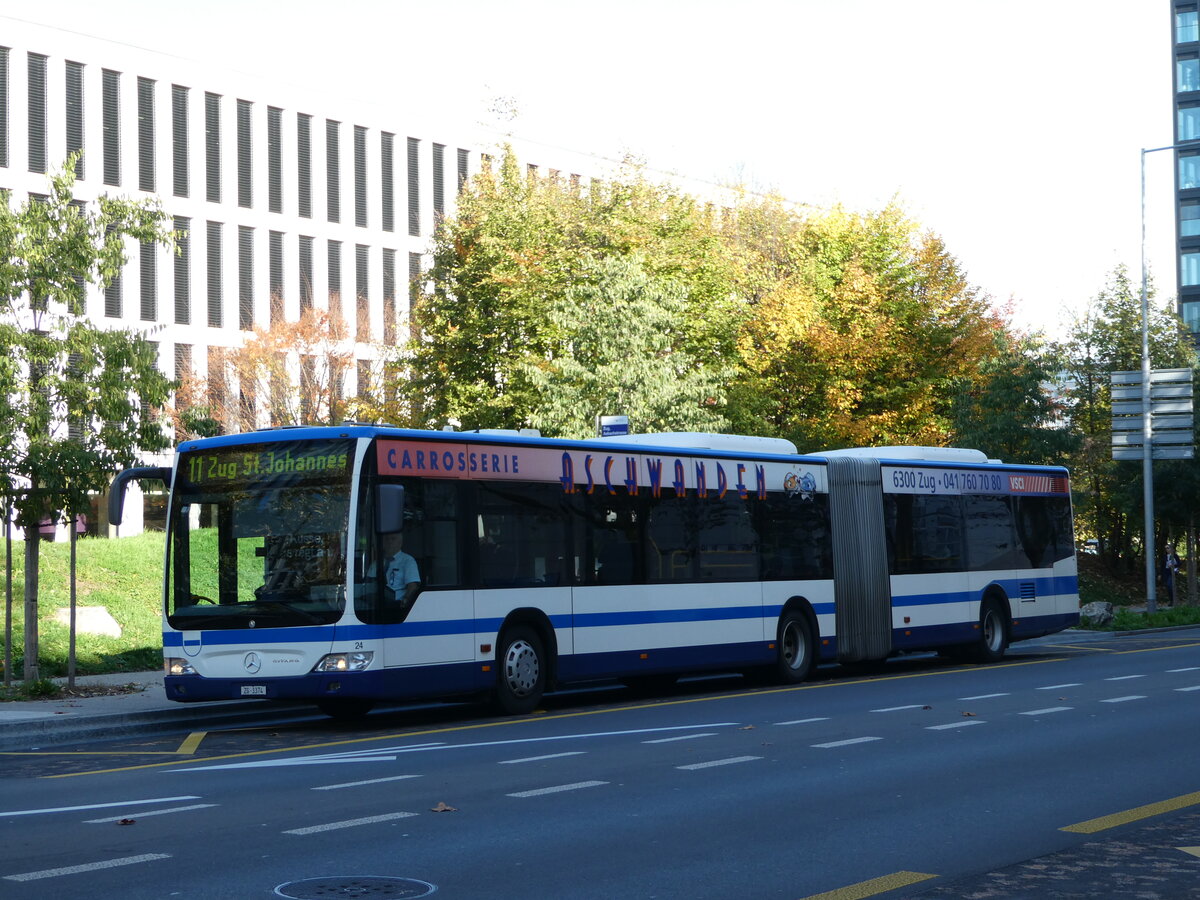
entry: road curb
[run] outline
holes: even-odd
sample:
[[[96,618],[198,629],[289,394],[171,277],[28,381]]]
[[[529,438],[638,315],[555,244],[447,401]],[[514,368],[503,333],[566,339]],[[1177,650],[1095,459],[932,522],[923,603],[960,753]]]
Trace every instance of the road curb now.
[[[202,730],[267,720],[277,722],[324,718],[311,705],[268,702],[237,702],[221,708],[207,707],[200,709],[162,709],[83,716],[58,715],[7,723],[0,730],[0,752],[11,752],[86,741],[118,738],[128,734],[156,734]]]

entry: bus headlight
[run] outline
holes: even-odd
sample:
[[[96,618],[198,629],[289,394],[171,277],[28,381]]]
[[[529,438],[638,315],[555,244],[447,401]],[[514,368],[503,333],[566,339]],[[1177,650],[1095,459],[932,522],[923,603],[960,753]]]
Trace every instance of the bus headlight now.
[[[173,676],[194,675],[198,674],[194,667],[185,659],[181,658],[164,658],[164,674]]]
[[[353,651],[326,655],[314,668],[313,672],[348,672],[363,671],[370,667],[374,654],[370,651]]]

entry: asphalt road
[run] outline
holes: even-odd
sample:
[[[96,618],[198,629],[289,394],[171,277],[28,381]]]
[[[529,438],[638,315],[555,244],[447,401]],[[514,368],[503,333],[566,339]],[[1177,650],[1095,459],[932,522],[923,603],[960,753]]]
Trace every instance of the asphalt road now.
[[[1179,897],[1200,896],[1200,633],[1193,631],[1068,646],[1067,642],[1015,648],[1008,662],[989,667],[951,666],[928,656],[895,662],[868,678],[829,668],[811,685],[751,689],[735,678],[682,684],[675,692],[641,700],[615,689],[553,697],[543,713],[523,719],[486,719],[473,707],[429,707],[373,715],[358,727],[311,721],[169,737],[137,737],[40,754],[4,754],[0,785],[0,891],[6,898],[344,896],[759,898],[1099,896]]]

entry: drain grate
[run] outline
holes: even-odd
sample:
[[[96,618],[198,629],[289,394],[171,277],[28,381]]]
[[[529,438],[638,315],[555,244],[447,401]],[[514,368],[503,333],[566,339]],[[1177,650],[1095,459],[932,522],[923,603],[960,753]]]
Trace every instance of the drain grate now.
[[[275,888],[275,894],[290,900],[322,900],[326,898],[370,898],[374,900],[414,900],[432,895],[437,889],[435,885],[415,879],[379,876],[344,876],[315,878],[281,884]]]

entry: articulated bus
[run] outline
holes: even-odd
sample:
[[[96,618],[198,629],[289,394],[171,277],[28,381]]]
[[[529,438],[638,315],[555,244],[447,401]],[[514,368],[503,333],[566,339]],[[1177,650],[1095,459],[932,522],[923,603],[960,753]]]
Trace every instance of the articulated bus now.
[[[894,447],[800,455],[788,440],[674,432],[570,441],[514,432],[438,432],[349,424],[272,430],[183,442],[170,468],[135,468],[117,474],[111,494],[110,519],[119,523],[124,489],[130,479],[162,479],[170,488],[163,601],[165,689],[180,702],[253,697],[309,701],[335,716],[360,715],[378,701],[491,695],[504,713],[529,713],[556,686],[602,679],[650,686],[701,672],[759,672],[785,683],[801,683],[819,662],[868,662],[919,650],[997,661],[1012,642],[1052,633],[1077,624],[1079,603],[1068,472],[1061,468],[1003,464],[974,450]],[[393,548],[398,536],[416,571],[396,584]]]

